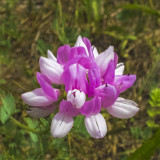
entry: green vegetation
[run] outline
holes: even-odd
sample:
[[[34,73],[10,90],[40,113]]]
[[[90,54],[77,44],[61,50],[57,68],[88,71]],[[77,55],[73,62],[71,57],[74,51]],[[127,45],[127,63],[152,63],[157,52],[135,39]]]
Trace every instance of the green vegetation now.
[[[53,159],[58,160],[82,160],[106,160],[156,160],[160,159],[160,1],[145,0],[131,0],[127,1],[123,0],[55,0],[51,1],[47,0],[39,0],[35,1],[31,0],[1,0],[0,3],[0,159],[5,160],[49,160]],[[48,48],[55,54],[59,46],[68,43],[73,46],[78,35],[87,36],[97,48],[100,53],[106,49],[109,45],[113,45],[119,57],[119,62],[124,62],[126,67],[125,72],[137,75],[137,80],[133,87],[121,95],[122,97],[136,101],[138,103],[140,110],[133,119],[123,120],[111,116],[105,111],[101,111],[107,122],[108,132],[106,136],[102,139],[94,139],[89,136],[85,128],[83,115],[75,118],[74,126],[70,133],[64,139],[56,139],[51,136],[50,131],[50,125],[55,112],[46,118],[36,119],[30,118],[26,111],[30,107],[22,102],[20,95],[26,91],[30,91],[38,87],[35,74],[39,69],[38,61],[40,56],[45,56]]]

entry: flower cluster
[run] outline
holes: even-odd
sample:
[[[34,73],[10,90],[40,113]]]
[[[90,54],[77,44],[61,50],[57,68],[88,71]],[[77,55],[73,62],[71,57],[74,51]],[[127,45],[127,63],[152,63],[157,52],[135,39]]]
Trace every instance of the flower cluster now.
[[[138,110],[136,102],[119,97],[119,94],[125,91],[132,86],[136,79],[136,75],[123,75],[124,67],[124,63],[118,63],[118,57],[114,50],[113,45],[100,54],[95,47],[91,45],[90,41],[86,38],[79,36],[73,48],[68,45],[65,45],[60,47],[57,52],[57,58],[48,50],[48,58],[40,57],[39,63],[41,73],[37,72],[37,79],[41,88],[22,94],[22,98],[25,103],[33,107],[28,113],[30,116],[38,118],[47,116],[52,113],[56,106],[56,101],[60,101],[62,99],[59,105],[59,112],[54,117],[51,124],[51,133],[53,137],[61,138],[67,135],[73,125],[73,117],[80,114],[85,116],[85,125],[88,132],[93,138],[101,138],[105,136],[107,131],[107,126],[104,118],[100,112],[102,106],[112,115],[119,118],[129,118],[135,115]],[[52,87],[52,84],[61,85],[65,85],[65,90],[56,89]]]

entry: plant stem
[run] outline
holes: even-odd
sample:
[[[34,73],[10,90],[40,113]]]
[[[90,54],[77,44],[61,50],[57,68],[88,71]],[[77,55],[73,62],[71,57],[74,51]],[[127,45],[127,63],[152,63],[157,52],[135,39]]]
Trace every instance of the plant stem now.
[[[10,117],[10,118],[14,124],[15,124],[19,127],[26,130],[30,131],[34,133],[38,133],[38,131],[32,128],[30,128],[27,126],[23,124],[22,124],[14,118],[11,116]]]
[[[68,139],[69,151],[70,159],[71,157],[71,140],[70,133],[68,133]]]
[[[42,141],[41,136],[39,136],[39,141],[42,154],[44,154],[44,151]]]

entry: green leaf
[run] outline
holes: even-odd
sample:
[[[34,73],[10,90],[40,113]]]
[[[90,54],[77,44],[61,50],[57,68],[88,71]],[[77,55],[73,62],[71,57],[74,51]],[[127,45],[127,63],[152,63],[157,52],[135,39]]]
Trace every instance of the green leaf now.
[[[156,115],[160,115],[160,110],[159,110],[155,108],[151,108],[153,109],[148,109],[147,112],[148,113],[150,117],[155,117]]]
[[[25,118],[25,120],[30,128],[36,128],[39,124],[40,123],[36,120],[34,120],[29,117]],[[38,140],[38,138],[37,134],[33,133],[34,132],[29,132],[31,139],[35,142],[39,141]]]
[[[158,128],[160,126],[157,124],[155,124],[154,120],[147,120],[146,123],[148,126],[149,127],[154,128]]]
[[[160,147],[160,129],[158,129],[156,133],[149,139],[144,142],[144,144],[142,144],[142,146],[135,151],[129,158],[128,160],[150,160],[151,156],[154,154],[155,150],[159,149]]]
[[[38,142],[38,138],[37,134],[31,132],[29,133],[31,138],[34,142]]]
[[[58,150],[67,150],[68,148],[68,144],[65,138],[60,138],[62,139],[55,138],[52,143],[54,147],[55,146]]]
[[[16,147],[17,149],[17,145],[13,142],[14,143],[10,143],[9,146],[9,150],[12,155],[15,155],[17,151]]]
[[[13,98],[12,94],[8,94],[5,98],[2,98],[2,100],[3,106],[8,115],[9,115],[13,114],[16,110],[15,106],[14,97]]]
[[[43,118],[40,118],[40,120],[44,126],[48,126],[49,125],[48,121]]]
[[[130,129],[133,136],[137,139],[139,139],[141,135],[141,131],[140,127],[131,127]]]
[[[135,17],[136,19],[139,14],[139,11],[136,12],[132,10],[127,9],[123,9],[122,11],[117,13],[117,19],[121,21],[126,21],[126,22],[132,19],[132,21]]]
[[[142,135],[143,140],[146,140],[151,137],[152,133],[152,129],[149,127],[145,127],[141,135]]]
[[[0,119],[3,124],[7,121],[10,115],[16,112],[15,104],[14,100],[14,96],[13,98],[12,94],[8,94],[6,97],[2,98],[1,98],[3,106],[2,104],[2,107],[0,109]]]
[[[86,137],[89,137],[89,135],[86,129],[84,122],[84,116],[80,115],[76,117],[74,123],[74,131],[79,134],[81,134]]]
[[[148,14],[156,16],[160,16],[160,12],[157,10],[151,8],[145,5],[133,4],[123,4],[125,5],[120,5],[120,8],[131,10],[137,10],[142,11]]]
[[[93,13],[95,21],[99,21],[101,18],[102,17],[100,13],[101,4],[101,0],[92,0],[92,5]]]
[[[6,80],[2,79],[0,79],[0,86],[2,84],[6,84],[7,83]]]
[[[34,128],[35,129],[39,124],[40,123],[36,120],[34,120],[29,117],[28,117],[26,118],[25,119],[25,120],[30,128]]]
[[[9,116],[6,112],[3,106],[2,108],[1,106],[0,111],[0,119],[3,124],[8,120]]]
[[[0,155],[0,160],[5,160],[4,156],[2,155]]]
[[[160,107],[160,89],[158,88],[156,88],[152,90],[150,94],[150,98],[149,103],[152,107]]]
[[[124,50],[126,47],[128,43],[128,40],[124,40],[121,45],[122,50]]]
[[[122,41],[127,40],[135,40],[138,38],[136,36],[128,34],[129,35],[127,35],[120,33],[119,33],[115,31],[107,31],[103,32],[103,33],[108,35],[118,40],[124,40]]]

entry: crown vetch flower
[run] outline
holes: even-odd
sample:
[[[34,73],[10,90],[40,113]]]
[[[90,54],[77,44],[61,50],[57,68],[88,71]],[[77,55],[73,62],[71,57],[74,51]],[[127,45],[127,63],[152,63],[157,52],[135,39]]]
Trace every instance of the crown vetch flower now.
[[[96,47],[92,46],[90,42],[87,38],[83,38],[79,36],[73,48],[68,45],[60,46],[57,52],[57,59],[48,49],[48,58],[40,57],[39,63],[41,73],[37,72],[37,79],[39,84],[41,88],[36,89],[30,92],[22,94],[22,98],[25,103],[33,107],[30,111],[27,111],[30,116],[37,118],[43,117],[47,116],[53,112],[56,106],[55,102],[62,98],[64,92],[66,92],[67,96],[63,98],[59,105],[59,112],[54,117],[51,124],[51,133],[53,137],[61,138],[67,135],[73,125],[73,117],[80,114],[85,116],[85,125],[88,132],[92,137],[97,138],[101,138],[105,136],[107,131],[107,126],[104,118],[100,112],[101,107],[105,108],[111,115],[120,118],[129,118],[135,115],[139,109],[136,103],[130,100],[119,97],[119,94],[123,92],[133,85],[136,79],[136,75],[123,75],[124,67],[124,63],[118,63],[118,57],[114,50],[113,45],[100,54],[99,55]],[[52,83],[53,84],[65,85],[65,91],[58,89],[52,87]]]

